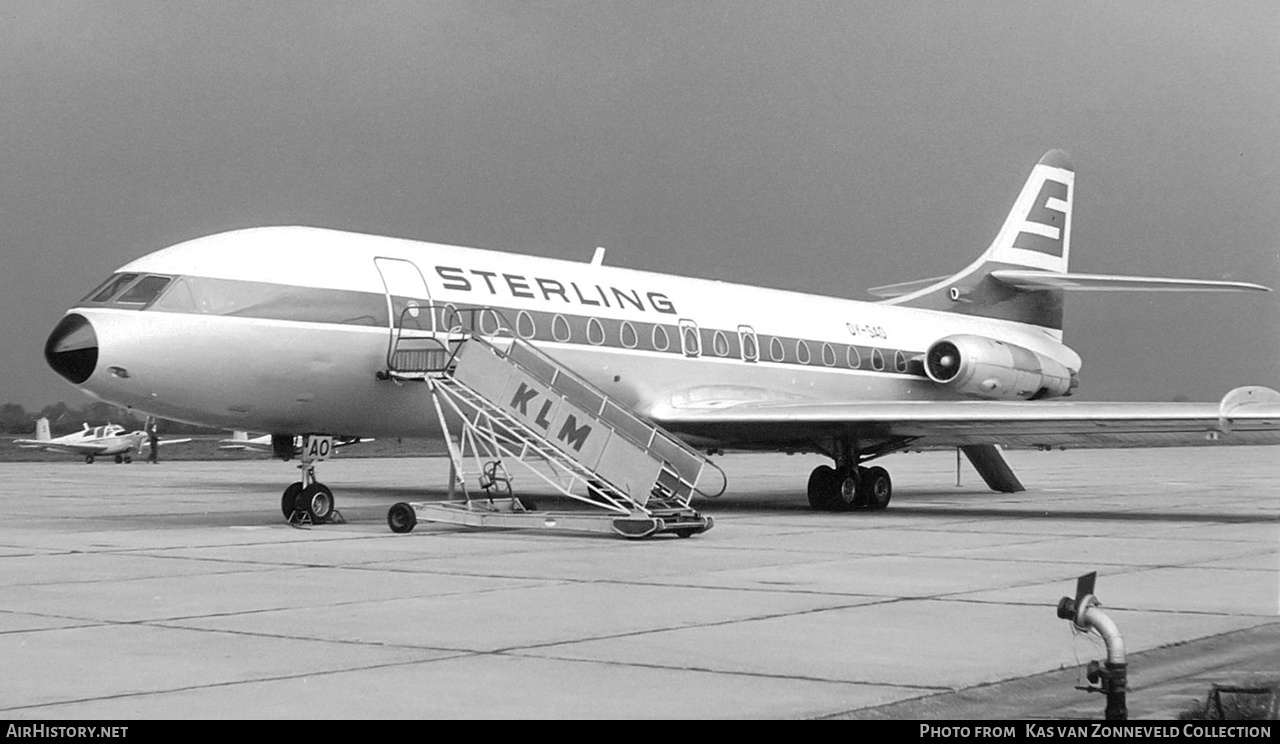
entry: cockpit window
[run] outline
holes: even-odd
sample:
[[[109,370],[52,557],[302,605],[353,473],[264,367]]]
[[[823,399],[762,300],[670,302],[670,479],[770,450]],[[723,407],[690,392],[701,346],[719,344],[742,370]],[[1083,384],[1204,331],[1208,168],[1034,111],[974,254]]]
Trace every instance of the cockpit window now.
[[[116,301],[125,304],[145,305],[155,300],[171,281],[172,277],[153,275],[148,275],[130,286]]]
[[[132,273],[120,273],[112,276],[87,295],[81,302],[88,303],[121,305],[132,309],[142,309],[157,299],[172,282],[173,277],[169,276]]]
[[[129,273],[114,275],[87,296],[84,301],[101,303],[109,301],[123,289],[137,278],[139,274]]]

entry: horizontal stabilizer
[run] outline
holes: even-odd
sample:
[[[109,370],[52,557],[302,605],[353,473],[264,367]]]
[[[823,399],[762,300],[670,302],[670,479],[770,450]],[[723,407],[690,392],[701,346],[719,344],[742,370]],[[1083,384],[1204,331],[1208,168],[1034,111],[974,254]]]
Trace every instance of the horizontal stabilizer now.
[[[869,294],[878,298],[887,299],[905,295],[927,287],[948,278],[947,275],[875,287],[866,290]]]
[[[990,272],[990,276],[1005,284],[1027,291],[1059,290],[1076,291],[1272,291],[1268,287],[1252,283],[1227,281],[1069,273],[1061,273],[1033,270],[1012,270],[1003,269]]]

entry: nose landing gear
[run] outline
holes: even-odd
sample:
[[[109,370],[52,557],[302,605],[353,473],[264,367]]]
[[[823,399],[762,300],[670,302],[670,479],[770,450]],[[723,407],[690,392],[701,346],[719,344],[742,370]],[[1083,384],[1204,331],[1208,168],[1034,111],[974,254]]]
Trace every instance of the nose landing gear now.
[[[327,458],[332,446],[332,437],[306,436],[303,440],[301,463],[297,466],[302,472],[302,479],[289,485],[282,493],[281,506],[282,513],[291,525],[298,526],[307,524],[344,523],[345,519],[336,508],[333,492],[326,486],[315,479],[315,463]]]

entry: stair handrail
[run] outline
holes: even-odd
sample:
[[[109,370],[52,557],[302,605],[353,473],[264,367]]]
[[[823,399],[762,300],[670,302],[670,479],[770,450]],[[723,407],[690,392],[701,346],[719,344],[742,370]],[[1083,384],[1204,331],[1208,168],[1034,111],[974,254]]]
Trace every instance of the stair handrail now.
[[[436,342],[447,354],[445,363],[438,369],[425,370],[429,373],[444,373],[452,368],[463,345],[468,341],[476,341],[538,380],[554,387],[555,381],[510,356],[511,348],[517,346],[554,370],[556,375],[562,375],[602,399],[601,410],[590,412],[596,416],[602,416],[607,403],[611,403],[618,414],[652,432],[650,442],[639,441],[622,427],[612,426],[613,431],[637,446],[652,449],[652,436],[660,436],[693,455],[705,465],[721,470],[714,463],[659,425],[636,414],[592,383],[533,344],[515,334],[500,309],[489,306],[457,306],[451,303],[441,304],[432,301],[422,305],[408,306],[401,310],[395,345],[388,349],[388,368],[393,369],[391,359],[399,343],[406,315],[426,310],[431,315],[430,329],[419,329],[434,335],[413,338],[417,341]],[[707,497],[694,482],[690,484],[697,492]],[[486,318],[493,318],[492,329],[487,328]],[[491,339],[501,339],[507,348],[503,348]],[[443,342],[437,337],[442,333],[447,335]]]

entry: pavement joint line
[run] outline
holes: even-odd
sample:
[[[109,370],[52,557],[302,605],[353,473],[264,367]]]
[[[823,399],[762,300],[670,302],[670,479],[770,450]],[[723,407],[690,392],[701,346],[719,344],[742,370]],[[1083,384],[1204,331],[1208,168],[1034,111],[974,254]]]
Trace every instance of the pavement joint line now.
[[[371,671],[462,658],[466,658],[472,655],[463,653],[452,657],[398,661],[348,667],[343,669],[319,670],[313,672],[283,675],[276,675],[247,680],[238,680],[177,687],[160,690],[140,691],[31,704],[4,708],[0,708],[0,712],[11,712],[67,705],[155,696],[256,684],[334,675],[362,671]]]
[[[582,643],[636,637],[681,631],[713,628],[809,615],[908,601],[900,598],[894,598],[878,602],[850,604],[818,608],[811,608],[789,612],[769,613],[738,618],[729,618],[717,621],[641,629],[571,640],[552,641],[505,647],[494,651],[508,653],[527,652],[532,650],[574,645]]]
[[[364,671],[431,664],[483,656],[489,656],[528,660],[551,660],[569,663],[630,668],[640,668],[667,671],[682,671],[698,674],[792,681],[806,681],[849,686],[929,691],[944,695],[953,688],[903,684],[893,684],[792,675],[754,673],[737,670],[720,670],[600,660],[524,655],[495,651],[461,652],[438,658],[409,660],[293,674],[179,687],[161,690],[142,691],[64,700],[1,708],[0,713],[34,710],[45,708],[105,701],[168,695],[172,694],[343,674]]]
[[[419,571],[387,565],[381,560],[343,565],[323,563],[281,563],[277,561],[265,561],[169,555],[152,555],[138,550],[127,554],[169,560],[296,569],[316,569],[391,572],[410,574],[517,580],[534,580],[525,577],[479,572],[454,572],[438,570]],[[1194,569],[1230,572],[1249,570],[1263,572],[1268,570],[1198,565],[1205,559],[1199,559],[1184,564],[1162,563],[1136,565],[1121,563],[1112,564],[1083,560],[1056,561],[1073,565],[1105,566],[1114,570],[1107,575],[1115,576],[1165,569]],[[598,583],[660,587],[677,587],[701,589],[737,589],[751,591],[771,591],[752,587],[724,587],[712,585],[678,584],[621,579],[611,580],[579,579],[572,577],[538,579],[544,581],[587,584]],[[937,556],[946,560],[1027,563],[1044,563],[1040,558],[999,558],[956,556]],[[19,584],[15,586],[53,586],[64,584],[100,583],[102,579],[84,579]],[[1262,550],[1212,558],[1216,561],[1263,555],[1270,551]],[[1042,585],[1044,580],[983,589],[988,591]],[[220,571],[198,574],[202,576],[224,576],[258,572],[247,569],[240,571]],[[808,592],[794,589],[794,593],[810,593],[837,596],[883,596],[851,594],[836,592]],[[821,564],[828,561],[817,560],[805,563],[771,564],[774,568]],[[120,581],[139,581],[172,578],[162,575],[131,577]],[[912,599],[949,597],[954,593],[940,593]],[[920,554],[893,554],[889,557],[934,557]],[[68,555],[97,555],[89,551],[69,551]],[[1074,579],[1074,575],[1061,580],[1066,581]],[[885,557],[877,554],[866,554],[870,556]]]
[[[537,649],[624,638],[695,629],[720,627],[821,613],[891,603],[904,600],[894,599],[881,602],[852,604],[821,608],[811,608],[794,612],[770,613],[703,623],[665,626],[563,640],[513,646],[489,650],[428,646],[368,641],[358,641],[258,632],[221,628],[208,628],[180,624],[184,620],[196,620],[280,611],[276,609],[257,610],[243,613],[232,613],[151,620],[104,622],[100,626],[144,626],[236,635],[364,646],[459,652],[475,654],[516,654]]]
[[[101,618],[82,618],[16,610],[0,610],[2,612],[18,615],[53,618],[98,624],[103,626],[120,625],[141,625],[207,618],[234,617],[285,611],[328,609],[359,605],[395,602],[407,599],[430,599],[485,594],[533,588],[545,588],[570,583],[547,580],[527,579],[532,582],[541,582],[541,586],[509,587],[495,587],[439,592],[411,596],[399,595],[375,599],[363,598],[309,606],[304,608],[293,606],[259,608],[221,613],[129,620],[105,620]],[[31,629],[2,632],[11,633],[52,631],[59,629]]]
[[[539,655],[531,652],[538,649],[697,628],[712,627],[820,612],[825,610],[812,610],[807,612],[774,614],[691,626],[676,626],[550,643],[508,647],[490,650],[309,637],[224,629],[201,628],[175,624],[170,621],[145,621],[106,623],[87,627],[141,626],[282,640],[445,653],[443,657],[364,665],[304,673],[175,688],[169,690],[149,691],[54,702],[8,708],[0,708],[0,712],[150,695],[319,676],[323,676],[401,666],[428,664],[484,656],[558,661],[582,664],[683,671],[696,673],[794,681],[807,681],[862,686],[945,692],[954,689],[944,686],[878,682],[735,670],[598,659],[585,659],[549,654]]]
[[[732,669],[716,669],[704,667],[669,665],[646,662],[623,661],[526,654],[515,651],[504,650],[491,652],[495,655],[526,659],[553,660],[574,663],[649,669],[668,671],[681,671],[722,676],[733,676],[760,679],[813,682],[879,688],[890,687],[900,689],[946,692],[953,691],[951,687],[923,685],[908,683],[890,683],[859,680],[837,679],[807,675],[796,675],[777,673],[766,673]]]

